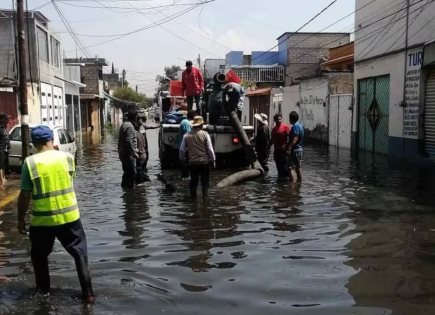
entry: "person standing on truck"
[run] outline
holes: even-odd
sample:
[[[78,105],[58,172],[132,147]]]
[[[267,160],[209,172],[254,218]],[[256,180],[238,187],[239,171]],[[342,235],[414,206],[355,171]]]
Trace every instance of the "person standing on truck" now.
[[[202,129],[204,121],[202,116],[195,116],[192,125],[192,129],[189,133],[185,134],[181,143],[179,154],[182,161],[187,161],[189,168],[191,180],[190,183],[190,194],[194,200],[197,196],[197,189],[200,177],[202,187],[203,199],[208,196],[210,165],[215,166],[215,155],[211,141],[210,135]]]
[[[191,110],[189,110],[186,117],[183,117],[182,121],[180,123],[179,132],[177,136],[177,148],[179,152],[181,144],[181,143],[185,134],[189,133],[192,129],[191,124],[195,116],[195,111]],[[184,162],[185,161],[181,160],[181,179],[185,179],[189,178],[189,170],[187,166]]]
[[[48,126],[40,125],[32,129],[31,134],[32,143],[39,152],[26,158],[22,167],[22,175],[21,190],[18,200],[18,217],[17,228],[20,233],[27,234],[25,220],[31,199],[33,198],[29,232],[31,244],[31,249],[30,253],[35,275],[37,294],[49,295],[50,289],[50,279],[48,261],[48,257],[52,250],[56,237],[68,253],[74,258],[83,298],[88,303],[93,303],[95,299],[88,267],[87,242],[85,233],[80,219],[80,215],[73,183],[75,172],[74,156],[69,153],[55,150],[53,146],[53,132]]]
[[[286,124],[282,122],[282,114],[278,113],[274,115],[275,127],[272,129],[270,146],[274,145],[274,159],[278,173],[278,178],[285,178],[289,176],[288,171],[286,159],[286,155],[288,136],[290,132],[290,127]]]
[[[119,158],[122,164],[123,173],[121,185],[124,188],[134,188],[134,185],[136,177],[136,160],[139,156],[138,155],[139,149],[138,151],[137,144],[136,131],[133,125],[137,115],[137,109],[134,107],[130,107],[124,115],[122,124],[119,131],[118,146],[118,150]]]
[[[204,80],[202,75],[199,69],[193,66],[192,61],[186,61],[186,69],[182,73],[182,83],[183,95],[185,95],[189,111],[193,108],[193,103],[195,100],[196,107],[196,111],[197,115],[202,115],[200,100],[202,92],[204,91]]]
[[[268,124],[268,118],[266,114],[263,113],[259,114],[255,114],[254,117],[257,121],[257,133],[255,139],[255,147],[257,155],[258,160],[265,172],[269,171],[268,165],[268,161],[270,150],[270,132]]]

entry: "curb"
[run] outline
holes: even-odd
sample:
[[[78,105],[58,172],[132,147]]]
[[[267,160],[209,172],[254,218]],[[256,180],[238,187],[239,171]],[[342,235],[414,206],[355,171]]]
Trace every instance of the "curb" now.
[[[4,211],[3,210],[2,208],[6,206],[10,203],[14,201],[18,196],[20,192],[20,190],[18,189],[14,191],[7,194],[9,195],[6,196],[1,198],[0,203],[0,213]]]

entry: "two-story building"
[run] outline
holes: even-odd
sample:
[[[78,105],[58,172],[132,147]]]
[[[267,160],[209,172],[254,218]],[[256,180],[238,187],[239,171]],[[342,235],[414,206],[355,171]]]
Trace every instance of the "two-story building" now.
[[[284,85],[284,77],[285,67],[278,64],[278,52],[274,51],[252,51],[251,54],[244,54],[243,51],[230,51],[225,58],[225,68],[233,70],[239,77],[245,87],[245,104],[242,116],[242,123],[247,124],[254,124],[254,117],[255,113],[264,112],[269,112],[270,104],[270,97],[272,88]]]
[[[355,76],[356,104],[353,115],[353,148],[376,153],[387,154],[391,157],[423,161],[435,160],[435,19],[435,4],[431,1],[385,0],[372,2],[368,0],[356,0],[356,8],[364,8],[355,12]]]
[[[321,67],[321,62],[329,58],[329,49],[346,44],[350,42],[350,33],[320,33],[298,32],[285,32],[277,38],[278,44],[278,63],[285,66],[285,87],[298,82],[296,78],[301,77],[313,76],[319,74]]]
[[[52,32],[49,26],[49,21],[40,11],[30,11],[25,13],[26,24],[28,24],[28,29],[26,26],[27,49],[25,54],[28,62],[27,72],[29,123],[44,123],[50,125],[65,125],[65,117],[64,86],[62,63],[62,52],[60,39]],[[16,66],[15,47],[15,15],[14,11],[8,10],[0,10],[0,59],[0,77],[6,77],[14,79],[18,79],[18,71]]]
[[[86,86],[80,88],[80,103],[81,125],[82,130],[86,130],[90,131],[97,130],[101,130],[104,126],[104,107],[105,109],[104,94],[103,67],[108,65],[104,58],[94,57],[96,58],[65,58],[64,61],[67,64],[80,64],[80,74],[81,78],[80,83]]]

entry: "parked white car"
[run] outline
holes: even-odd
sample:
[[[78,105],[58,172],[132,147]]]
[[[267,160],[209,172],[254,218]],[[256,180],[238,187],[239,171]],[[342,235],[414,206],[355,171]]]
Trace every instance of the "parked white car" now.
[[[14,168],[21,167],[22,163],[22,153],[21,130],[21,125],[16,125],[11,129],[10,134],[10,141],[11,149],[9,153],[9,166]],[[60,126],[50,127],[53,131],[54,138],[53,140],[53,144],[55,148],[61,151],[68,152],[75,156],[77,149],[74,139],[64,127]],[[31,143],[29,145],[29,156],[38,152],[32,143]],[[35,124],[29,124],[29,132],[32,128],[38,126]],[[29,134],[29,141],[31,142],[31,138]]]

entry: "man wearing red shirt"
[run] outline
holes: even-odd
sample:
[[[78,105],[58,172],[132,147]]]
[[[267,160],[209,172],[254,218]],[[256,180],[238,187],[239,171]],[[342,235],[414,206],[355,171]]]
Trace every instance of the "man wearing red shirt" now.
[[[186,100],[188,105],[188,110],[191,110],[193,106],[193,101],[195,100],[197,114],[201,116],[200,96],[204,89],[204,82],[203,77],[199,69],[192,66],[192,61],[186,61],[186,70],[182,74],[182,84],[183,92],[186,96]]]
[[[282,122],[282,114],[278,113],[274,115],[275,126],[272,130],[271,135],[271,141],[270,146],[274,145],[274,159],[278,173],[278,177],[284,178],[289,176],[288,170],[286,166],[286,152],[287,146],[288,136],[290,132],[290,127],[286,124]]]

